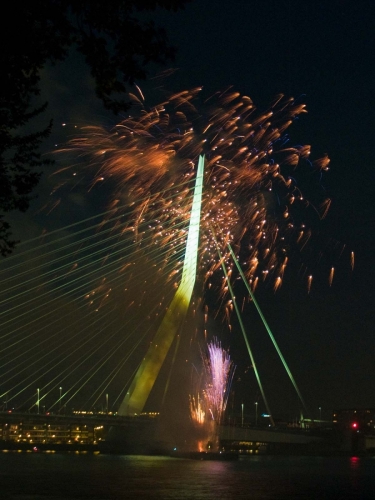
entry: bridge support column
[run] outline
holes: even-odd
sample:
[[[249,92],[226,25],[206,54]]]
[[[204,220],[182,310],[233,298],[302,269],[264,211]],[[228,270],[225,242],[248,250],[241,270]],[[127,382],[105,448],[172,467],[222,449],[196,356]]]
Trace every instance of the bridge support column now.
[[[189,227],[181,282],[150,347],[137,372],[119,409],[119,415],[138,415],[142,412],[151,391],[168,352],[177,333],[180,329],[185,318],[190,302],[195,282],[196,275],[197,257],[199,238],[201,204],[203,185],[204,157],[200,155],[199,159]]]

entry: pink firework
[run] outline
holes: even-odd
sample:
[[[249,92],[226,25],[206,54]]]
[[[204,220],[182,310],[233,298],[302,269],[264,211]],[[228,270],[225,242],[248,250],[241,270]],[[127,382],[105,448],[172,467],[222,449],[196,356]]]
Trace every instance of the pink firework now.
[[[215,338],[212,342],[208,344],[206,353],[202,353],[202,357],[204,368],[204,381],[203,396],[196,399],[191,397],[190,404],[191,414],[194,421],[201,424],[210,420],[216,421],[216,425],[220,423],[226,408],[235,368],[227,351],[221,347],[221,343]]]

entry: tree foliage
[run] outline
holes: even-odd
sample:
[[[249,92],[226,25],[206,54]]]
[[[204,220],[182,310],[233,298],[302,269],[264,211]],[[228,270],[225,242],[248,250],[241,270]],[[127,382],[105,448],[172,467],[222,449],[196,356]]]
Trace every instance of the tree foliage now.
[[[39,182],[41,168],[53,162],[43,157],[40,151],[41,144],[50,134],[53,120],[42,130],[30,132],[34,118],[46,111],[48,103],[38,106],[33,105],[41,94],[40,83],[40,73],[46,64],[55,64],[65,59],[72,46],[84,55],[87,64],[95,81],[95,92],[106,108],[116,113],[128,109],[129,104],[124,95],[129,84],[146,78],[149,63],[164,64],[174,59],[175,50],[170,44],[165,30],[151,21],[142,21],[143,12],[153,12],[158,8],[177,11],[191,0],[67,0],[34,0],[27,2],[14,2],[7,5],[7,14],[2,16],[0,35],[2,45],[1,62],[2,90],[0,96],[0,254],[4,256],[10,254],[17,243],[11,239],[11,228],[4,215],[13,210],[26,211],[33,196],[32,191]]]

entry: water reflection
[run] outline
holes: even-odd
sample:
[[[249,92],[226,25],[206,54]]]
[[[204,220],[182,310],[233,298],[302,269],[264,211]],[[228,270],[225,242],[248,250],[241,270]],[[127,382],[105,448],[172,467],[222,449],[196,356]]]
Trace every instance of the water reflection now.
[[[288,457],[268,456],[247,457],[234,462],[204,461],[155,456],[155,457],[107,455],[75,455],[9,453],[0,455],[1,499],[17,500],[21,498],[71,500],[125,500],[129,499],[192,500],[239,500],[243,499],[260,500],[283,500],[306,499],[317,500],[348,499],[375,500],[375,460],[355,457],[330,458],[326,457]]]

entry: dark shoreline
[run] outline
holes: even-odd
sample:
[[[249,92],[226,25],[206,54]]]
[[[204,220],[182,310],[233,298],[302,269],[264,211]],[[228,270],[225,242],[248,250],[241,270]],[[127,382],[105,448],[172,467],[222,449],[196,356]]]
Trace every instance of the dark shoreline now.
[[[178,452],[171,452],[164,450],[141,450],[130,449],[126,447],[113,447],[107,443],[95,444],[82,444],[78,443],[70,444],[61,443],[61,444],[52,443],[48,444],[44,443],[19,443],[12,441],[6,441],[0,440],[0,452],[55,453],[85,453],[125,455],[164,456],[179,458],[188,458],[198,460],[236,460],[242,458],[250,458],[256,456],[297,456],[342,457],[357,457],[368,458],[375,457],[374,452],[354,452],[335,450],[314,450],[314,452],[300,451],[302,452],[273,452],[258,454],[239,453],[227,451],[220,453],[192,451]]]

